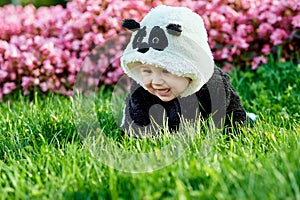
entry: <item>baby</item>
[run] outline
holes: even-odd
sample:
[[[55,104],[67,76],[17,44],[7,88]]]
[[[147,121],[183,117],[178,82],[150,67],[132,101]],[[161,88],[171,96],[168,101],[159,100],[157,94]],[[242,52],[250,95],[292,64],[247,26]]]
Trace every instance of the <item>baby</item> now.
[[[129,43],[127,46],[121,59],[121,66],[127,75],[133,79],[130,95],[128,96],[124,110],[124,114],[122,127],[126,129],[130,127],[141,128],[149,126],[152,119],[161,124],[165,113],[168,127],[172,131],[177,130],[181,122],[182,117],[189,120],[195,120],[199,117],[207,119],[211,116],[218,127],[225,126],[230,128],[236,125],[245,123],[246,119],[246,112],[242,105],[239,97],[232,86],[228,75],[224,73],[221,69],[215,66],[213,56],[207,41],[208,41],[207,33],[202,18],[198,15],[187,8],[182,7],[158,6],[150,11],[140,23],[132,19],[124,20],[123,26],[133,32]]]

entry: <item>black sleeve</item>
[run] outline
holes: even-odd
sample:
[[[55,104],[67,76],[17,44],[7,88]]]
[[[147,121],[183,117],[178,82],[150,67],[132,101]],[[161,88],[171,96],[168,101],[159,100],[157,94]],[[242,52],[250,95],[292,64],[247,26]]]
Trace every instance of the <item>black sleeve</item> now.
[[[239,96],[233,87],[230,81],[230,77],[224,72],[220,69],[219,68],[225,88],[226,96],[226,113],[225,126],[230,127],[237,127],[235,126],[239,124],[241,125],[245,123],[246,119],[246,112],[243,106]]]
[[[124,109],[124,115],[122,124],[122,128],[128,129],[128,125],[129,126],[133,124],[133,122],[140,126],[145,126],[149,124],[150,123],[150,119],[148,114],[149,106],[149,98],[147,101],[147,94],[143,88],[138,84],[134,81],[132,81],[131,84],[130,93],[127,97],[126,99],[126,103]]]
[[[133,80],[131,84],[130,93],[126,99],[126,104],[124,108],[123,114],[123,118],[121,128],[129,134],[134,137],[141,137],[140,133],[141,134],[146,133],[155,133],[156,131],[155,127],[153,127],[152,120],[150,120],[150,116],[149,112],[151,107],[156,104],[158,104],[158,98],[147,91],[141,86],[134,81]]]
[[[246,119],[246,113],[238,95],[230,82],[230,77],[218,67],[215,67],[213,76],[211,78],[196,94],[200,104],[200,108],[201,114],[206,120],[209,116],[213,116],[212,117],[216,126],[220,128],[223,126],[230,127],[234,126],[237,124],[243,124]]]

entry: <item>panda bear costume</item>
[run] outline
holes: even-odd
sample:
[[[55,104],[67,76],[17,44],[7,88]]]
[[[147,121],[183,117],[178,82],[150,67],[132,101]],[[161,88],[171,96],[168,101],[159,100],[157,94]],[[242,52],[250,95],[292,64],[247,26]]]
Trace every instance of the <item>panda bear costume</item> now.
[[[170,131],[177,130],[181,122],[182,118],[190,120],[196,120],[199,116],[203,119],[207,119],[211,116],[217,126],[230,128],[238,124],[244,124],[246,120],[246,113],[238,95],[235,91],[230,82],[230,77],[219,68],[215,66],[213,56],[210,48],[208,44],[208,38],[204,23],[201,17],[189,9],[184,7],[174,7],[161,5],[151,10],[140,23],[132,19],[125,19],[122,26],[132,31],[131,38],[121,58],[121,67],[128,76],[133,79],[130,94],[127,98],[123,118],[122,127],[127,130],[131,127],[141,130],[151,124],[152,119],[157,120],[160,126],[165,119]],[[167,102],[162,101],[156,96],[148,92],[141,79],[140,73],[137,63],[148,64],[162,68],[177,76],[188,77],[191,81],[185,91],[176,98]]]

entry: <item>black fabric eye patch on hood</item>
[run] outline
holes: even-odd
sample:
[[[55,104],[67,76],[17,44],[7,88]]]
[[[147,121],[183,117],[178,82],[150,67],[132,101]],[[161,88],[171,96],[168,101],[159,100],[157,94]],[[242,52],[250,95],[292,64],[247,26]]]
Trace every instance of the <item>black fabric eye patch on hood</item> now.
[[[146,26],[145,26],[141,29],[139,29],[133,40],[132,45],[133,49],[138,49],[137,51],[141,53],[146,53],[150,48],[151,47],[156,50],[161,51],[163,51],[168,45],[168,40],[167,38],[164,30],[158,26],[153,27],[150,32],[148,39],[148,42],[143,41],[147,34],[146,30]]]

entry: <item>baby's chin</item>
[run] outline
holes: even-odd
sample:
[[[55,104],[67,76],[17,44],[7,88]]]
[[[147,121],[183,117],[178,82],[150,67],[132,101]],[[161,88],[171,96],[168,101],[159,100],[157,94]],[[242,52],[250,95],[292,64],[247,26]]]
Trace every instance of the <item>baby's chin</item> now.
[[[164,97],[159,97],[161,101],[162,100],[164,102],[168,102],[173,100],[177,97],[171,97],[173,98],[167,97],[168,98]]]

